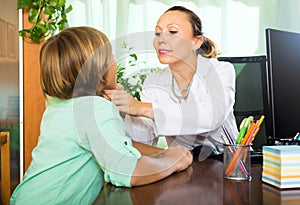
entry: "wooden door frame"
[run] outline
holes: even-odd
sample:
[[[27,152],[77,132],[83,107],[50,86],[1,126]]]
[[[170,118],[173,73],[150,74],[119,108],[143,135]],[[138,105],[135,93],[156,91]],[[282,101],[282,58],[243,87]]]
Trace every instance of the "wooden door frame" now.
[[[23,146],[23,152],[21,155],[24,163],[21,162],[21,167],[20,171],[24,173],[27,169],[31,161],[31,153],[33,149],[37,144],[38,139],[40,132],[40,124],[43,113],[45,109],[45,102],[40,83],[39,53],[41,45],[41,43],[32,43],[22,39],[22,57],[19,59],[23,59],[23,64],[21,61],[23,68],[22,76],[19,77],[23,79],[22,80],[23,89],[19,92],[23,92],[23,123],[21,122],[23,126],[23,134],[21,141],[20,146]],[[31,27],[31,23],[28,20],[28,14],[30,10],[26,9],[22,11],[21,10],[20,14],[22,18],[22,22],[21,28],[27,28]]]

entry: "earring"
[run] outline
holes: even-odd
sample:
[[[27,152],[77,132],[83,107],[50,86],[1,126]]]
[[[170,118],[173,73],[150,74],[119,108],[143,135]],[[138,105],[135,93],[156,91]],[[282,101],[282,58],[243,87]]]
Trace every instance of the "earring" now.
[[[192,50],[194,54],[195,53],[196,53],[197,48],[195,47],[197,46],[193,46]]]
[[[193,40],[192,45],[193,43],[193,49],[192,49],[194,53],[197,49],[196,44]]]

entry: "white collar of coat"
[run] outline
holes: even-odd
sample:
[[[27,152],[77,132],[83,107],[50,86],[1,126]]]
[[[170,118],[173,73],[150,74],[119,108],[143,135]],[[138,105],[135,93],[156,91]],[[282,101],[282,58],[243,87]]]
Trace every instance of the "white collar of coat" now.
[[[205,78],[208,74],[210,70],[211,68],[212,70],[213,65],[211,61],[211,59],[204,57],[203,56],[199,54],[197,60],[197,68],[196,73],[197,75],[203,77],[201,78]]]

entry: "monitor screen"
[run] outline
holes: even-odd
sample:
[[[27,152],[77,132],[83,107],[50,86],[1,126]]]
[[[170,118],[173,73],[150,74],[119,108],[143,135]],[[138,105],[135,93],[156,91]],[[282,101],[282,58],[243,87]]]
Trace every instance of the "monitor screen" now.
[[[265,145],[270,132],[270,128],[268,122],[270,121],[269,110],[269,94],[267,74],[266,65],[266,56],[242,56],[238,57],[219,57],[218,59],[221,61],[227,61],[231,63],[234,67],[236,74],[236,88],[234,109],[234,113],[238,127],[241,123],[245,117],[253,116],[256,121],[263,115],[266,117],[257,136],[253,142],[253,146],[252,147],[256,150],[261,149],[262,145]]]
[[[270,82],[271,108],[272,124],[272,137],[277,139],[280,138],[289,138],[295,136],[298,131],[300,131],[300,33],[296,33],[267,28],[266,31],[267,59],[268,71]]]

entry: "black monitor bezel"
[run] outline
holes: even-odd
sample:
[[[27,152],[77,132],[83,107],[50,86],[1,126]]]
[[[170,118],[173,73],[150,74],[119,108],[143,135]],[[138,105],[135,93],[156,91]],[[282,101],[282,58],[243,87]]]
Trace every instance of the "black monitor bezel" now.
[[[289,40],[286,38],[291,37],[295,38],[297,36],[300,40],[300,33],[298,33],[287,31],[276,29],[270,28],[265,29],[266,41],[267,62],[268,76],[269,74],[270,93],[270,107],[271,113],[270,113],[272,121],[270,122],[271,128],[272,128],[270,133],[273,140],[274,139],[281,139],[292,138],[293,136],[292,134],[283,136],[278,133],[277,132],[277,127],[279,126],[276,120],[276,112],[280,112],[280,108],[276,108],[275,106],[274,87],[274,80],[275,80],[273,75],[274,69],[273,70],[275,60],[273,54],[275,48],[276,48],[274,44],[272,46],[272,35],[276,33],[282,35],[282,37],[281,41],[283,42]],[[285,92],[292,92],[292,90],[288,90]],[[286,49],[286,51],[290,51],[290,49]],[[279,49],[284,50],[282,47]],[[286,61],[283,56],[283,58],[282,59]],[[276,60],[279,60],[278,57]],[[300,121],[299,124],[300,126]]]

